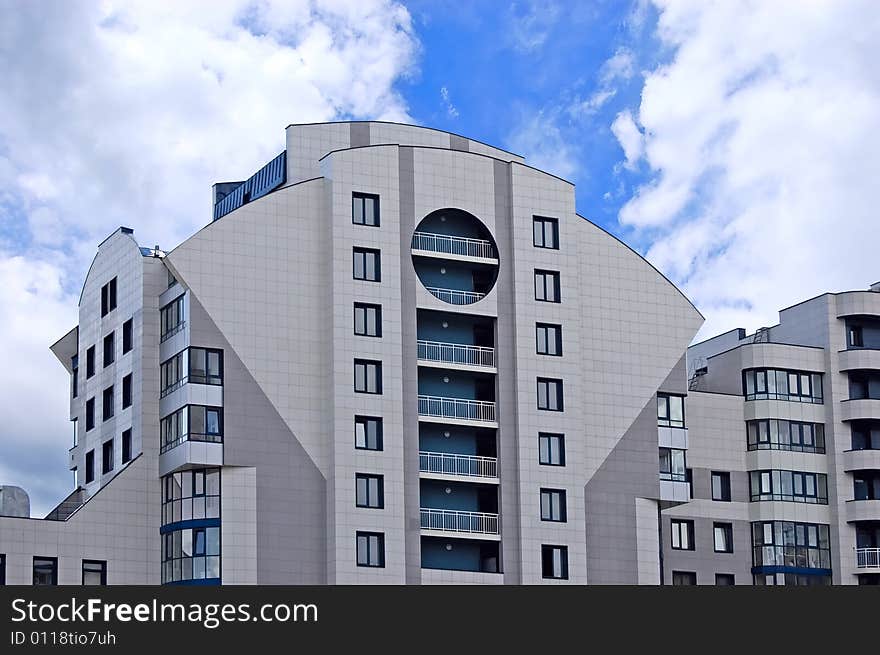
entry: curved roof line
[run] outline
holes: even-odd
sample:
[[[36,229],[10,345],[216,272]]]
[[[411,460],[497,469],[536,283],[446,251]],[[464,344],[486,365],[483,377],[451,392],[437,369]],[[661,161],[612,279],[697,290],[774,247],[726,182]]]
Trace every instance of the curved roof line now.
[[[81,304],[82,298],[84,292],[84,288],[99,253],[100,249],[107,241],[118,233],[125,234],[132,240],[136,248],[138,248],[140,254],[144,254],[140,252],[140,246],[135,238],[133,229],[124,226],[120,226],[98,244],[95,254],[84,278],[78,301],[78,308]]]
[[[292,127],[304,127],[324,125],[346,124],[357,123],[373,123],[409,127],[452,135],[463,138],[511,155],[525,159],[524,156],[474,138],[450,131],[437,128],[395,121],[375,120],[345,120],[341,121],[333,121],[302,123],[291,123],[285,129]]]
[[[670,279],[648,260],[621,239],[604,228],[580,214],[576,212],[578,217],[588,222],[617,241],[636,255],[650,266],[678,292],[691,306],[705,322],[705,317],[689,298],[685,295],[677,285],[673,283]]]

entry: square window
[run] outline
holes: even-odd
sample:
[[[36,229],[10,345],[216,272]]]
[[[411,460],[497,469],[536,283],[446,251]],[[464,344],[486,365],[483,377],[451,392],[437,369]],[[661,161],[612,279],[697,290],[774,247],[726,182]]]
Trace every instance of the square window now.
[[[538,216],[533,216],[533,243],[535,247],[551,249],[559,249],[558,226],[558,219]]]
[[[544,465],[557,466],[565,466],[565,450],[564,435],[560,434],[544,433],[539,433],[539,463]]]
[[[733,553],[733,539],[732,524],[728,523],[713,523],[714,549],[715,553]]]
[[[356,506],[363,508],[375,508],[380,509],[384,507],[384,483],[383,476],[367,474],[357,473],[355,477],[356,479]]]
[[[131,460],[132,456],[132,429],[123,430],[121,441],[122,441],[122,463],[124,464]]]
[[[540,508],[542,521],[561,522],[566,522],[566,491],[557,489],[540,489]]]
[[[102,449],[102,474],[106,474],[112,471],[114,467],[114,444],[112,439],[103,444]]]
[[[122,353],[125,354],[132,350],[133,344],[133,319],[129,319],[122,325],[122,339],[123,343],[122,348]]]
[[[355,445],[356,449],[381,451],[383,448],[383,424],[382,419],[378,417],[360,416],[355,416]]]
[[[103,391],[102,402],[102,420],[106,421],[114,416],[114,389],[112,385]]]
[[[546,579],[568,579],[568,550],[567,546],[552,545],[541,545],[542,563],[542,577]]]
[[[381,280],[380,259],[380,250],[354,247],[353,250],[353,278],[359,280],[379,282]]]
[[[563,411],[563,381],[558,379],[542,378],[537,378],[537,407],[540,410],[553,411]]]
[[[379,361],[355,359],[354,364],[354,391],[358,393],[377,394],[382,394],[382,363]]]
[[[356,534],[356,558],[357,566],[362,567],[376,567],[380,568],[385,566],[384,539],[384,533],[364,532],[358,531]]]
[[[107,584],[107,565],[106,561],[82,560],[82,586],[102,586]]]
[[[379,196],[374,194],[370,194],[355,192],[352,195],[352,224],[377,227],[380,225],[379,204]]]
[[[684,396],[657,393],[658,411],[658,425],[664,427],[685,428],[684,403]]]
[[[535,299],[539,301],[558,303],[561,302],[560,295],[560,276],[559,272],[540,270],[535,269]]]
[[[536,343],[537,354],[555,356],[562,356],[562,329],[560,325],[541,323],[536,323],[536,331],[537,345]]]
[[[694,550],[694,523],[690,520],[673,519],[671,522],[671,547],[675,550]]]
[[[354,303],[354,334],[359,336],[382,337],[381,305],[361,303]]]
[[[124,375],[122,382],[122,408],[125,409],[131,406],[132,402],[132,374]]]
[[[711,480],[712,500],[728,502],[731,501],[730,476],[730,472],[719,472],[713,471],[711,474]]]

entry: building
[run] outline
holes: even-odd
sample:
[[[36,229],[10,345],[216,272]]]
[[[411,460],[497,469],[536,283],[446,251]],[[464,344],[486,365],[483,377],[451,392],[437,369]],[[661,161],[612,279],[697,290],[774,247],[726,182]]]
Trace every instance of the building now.
[[[0,517],[0,556],[9,583],[272,584],[403,583],[658,583],[660,579],[659,509],[687,499],[687,483],[658,477],[658,447],[681,445],[683,429],[656,427],[657,393],[686,393],[685,352],[703,318],[673,285],[628,247],[576,213],[572,184],[529,166],[517,155],[448,132],[377,121],[288,126],[285,150],[247,181],[215,184],[213,221],[169,253],[137,245],[132,230],[122,227],[101,243],[81,293],[79,324],[51,347],[72,379],[70,415],[75,428],[69,463],[77,478],[75,491],[44,519]]]
[[[674,584],[880,584],[880,282],[869,290],[827,293],[780,311],[778,324],[750,335],[736,329],[688,348],[690,381],[686,416],[690,447],[671,475],[692,485],[692,502],[663,510],[662,526],[664,581]]]

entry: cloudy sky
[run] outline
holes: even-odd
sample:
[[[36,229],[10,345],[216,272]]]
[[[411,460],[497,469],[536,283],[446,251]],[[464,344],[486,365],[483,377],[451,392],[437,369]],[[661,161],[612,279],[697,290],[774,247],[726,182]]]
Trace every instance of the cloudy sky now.
[[[880,278],[877,251],[880,224],[874,207],[880,169],[880,8],[874,0],[784,1],[554,0],[505,2],[338,0],[217,0],[198,2],[1,0],[0,10],[0,245],[0,353],[8,371],[0,380],[0,482],[28,488],[36,513],[48,511],[72,486],[65,462],[72,435],[67,416],[68,378],[47,347],[76,323],[78,293],[97,244],[120,224],[132,227],[142,244],[170,248],[210,220],[210,184],[216,180],[243,179],[283,148],[284,128],[288,123],[357,118],[400,120],[438,127],[503,146],[576,183],[579,212],[624,239],[682,287],[708,319],[701,336],[740,326],[750,329],[775,323],[777,309],[820,292],[864,287]]]

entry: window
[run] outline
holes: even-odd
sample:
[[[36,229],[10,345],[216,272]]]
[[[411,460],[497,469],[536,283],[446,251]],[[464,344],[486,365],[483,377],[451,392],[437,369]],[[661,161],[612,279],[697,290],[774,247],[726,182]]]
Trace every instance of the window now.
[[[115,277],[102,287],[101,292],[101,316],[103,317],[116,308],[117,302],[117,279]]]
[[[546,579],[568,579],[568,550],[567,546],[552,545],[541,545],[542,563],[542,577]]]
[[[94,397],[87,400],[85,405],[86,421],[86,431],[89,431],[94,428],[95,424],[95,399]]]
[[[82,586],[102,586],[107,584],[107,566],[106,561],[82,560]]]
[[[562,356],[562,330],[561,325],[538,323],[536,325],[537,349],[537,354],[556,356]]]
[[[54,586],[58,584],[58,569],[57,558],[49,557],[33,557],[33,586]]]
[[[169,288],[173,286],[177,283],[177,280],[173,273],[172,273],[170,269],[167,269],[167,288]]]
[[[132,374],[124,375],[122,382],[122,409],[125,409],[131,406],[132,402]]]
[[[94,471],[94,450],[91,450],[86,453],[85,460],[85,483],[87,484],[93,481],[95,476]]]
[[[662,447],[659,450],[659,476],[660,480],[679,482],[688,482],[686,462],[686,451],[681,449],[674,449]]]
[[[215,349],[198,348],[194,347],[189,349],[189,382],[195,384],[222,385],[223,381],[223,351]],[[181,374],[182,369],[178,369]]]
[[[728,523],[713,523],[714,552],[719,553],[733,553],[733,537],[732,524]]]
[[[864,347],[863,329],[862,326],[854,325],[850,325],[848,329],[848,347],[853,348],[859,348]]]
[[[850,399],[880,399],[880,374],[870,374],[866,372],[862,373],[851,373],[849,376],[849,383]]]
[[[165,533],[162,540],[162,583],[182,580],[220,580],[220,527],[199,527],[175,530]]]
[[[160,342],[166,340],[181,330],[185,324],[184,299],[185,295],[181,295],[160,309]]]
[[[189,408],[189,423],[188,436],[190,441],[222,442],[222,409],[218,407],[210,407],[198,405],[191,405]]]
[[[735,586],[735,578],[734,574],[729,574],[715,573],[715,586]]]
[[[114,467],[114,444],[112,439],[103,443],[102,450],[102,474],[106,474],[112,471]]]
[[[825,453],[824,425],[820,423],[810,423],[772,419],[757,420],[747,421],[747,447],[748,451],[757,450],[778,450],[814,453]]]
[[[851,444],[852,450],[875,450],[880,449],[880,421],[872,420],[874,421],[853,421],[851,424]]]
[[[124,464],[132,459],[132,429],[128,429],[123,431],[121,440],[122,444],[122,463]]]
[[[160,365],[160,398],[165,396],[177,389],[186,380],[185,365],[185,351],[181,351]]]
[[[658,425],[666,427],[685,428],[684,407],[684,396],[657,393],[658,411]]]
[[[103,367],[105,368],[115,361],[115,333],[113,332],[105,336],[103,342]]]
[[[79,378],[78,363],[78,355],[74,355],[71,359],[71,369],[72,373],[71,378],[71,392],[72,398],[76,398],[78,395],[78,382]]]
[[[827,569],[831,569],[829,525],[825,524],[799,523],[787,521],[752,522],[753,566],[782,566]]]
[[[4,554],[0,554],[0,587],[6,584],[5,578],[6,568],[6,558]]]
[[[676,571],[672,571],[672,586],[696,586],[696,572]]]
[[[378,394],[382,394],[382,363],[379,361],[355,359],[354,364],[354,391],[358,393]]]
[[[220,518],[220,470],[215,468],[180,471],[162,478],[163,493],[162,504],[162,525],[188,520]]]
[[[782,470],[749,471],[750,483],[750,502],[769,501],[780,501],[816,504],[827,504],[827,474]]]
[[[133,344],[133,319],[126,320],[122,327],[122,353],[125,354],[132,350]]]
[[[821,404],[823,400],[822,385],[822,375],[817,373],[776,369],[748,369],[743,372],[743,390],[746,400],[784,400],[789,401]]]
[[[560,434],[543,433],[539,433],[539,463],[544,465],[561,466],[565,466],[565,450],[564,435]]]
[[[552,489],[540,489],[540,497],[541,521],[566,522],[566,493],[564,490]]]
[[[671,547],[675,550],[695,550],[694,535],[694,524],[692,520],[671,519]]]
[[[854,472],[853,486],[854,500],[858,501],[863,500],[880,500],[880,472],[868,470]]]
[[[713,471],[711,474],[711,482],[712,500],[717,501],[723,501],[727,502],[731,501],[730,476],[730,472],[717,472]]]
[[[384,507],[384,501],[383,476],[358,473],[355,475],[356,481],[356,506],[363,508],[376,508],[380,509]]]
[[[362,303],[354,303],[354,334],[362,336],[381,337],[382,335],[381,305],[368,304]]]
[[[102,420],[106,421],[114,416],[114,389],[112,385],[103,391],[102,402]]]
[[[558,303],[560,302],[560,276],[559,272],[549,271],[535,269],[535,299],[539,301]]]
[[[535,216],[533,218],[533,242],[535,247],[554,249],[559,249],[558,228],[558,220],[554,218]]]
[[[538,396],[537,407],[540,410],[555,411],[563,411],[563,381],[558,379],[537,378],[537,392]]]
[[[380,223],[379,206],[379,195],[354,192],[352,195],[352,220],[353,224],[378,227]]]
[[[384,542],[384,534],[380,533],[366,532],[357,531],[356,536],[356,556],[357,566],[362,567],[385,567]]]
[[[87,379],[92,377],[95,373],[95,346],[92,346],[87,349],[86,354],[86,375]]]
[[[353,279],[360,280],[379,282],[381,280],[380,261],[380,250],[354,247],[353,252]]]
[[[381,451],[383,448],[383,423],[381,418],[365,416],[355,416],[355,446],[357,449]]]

